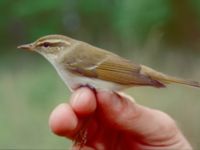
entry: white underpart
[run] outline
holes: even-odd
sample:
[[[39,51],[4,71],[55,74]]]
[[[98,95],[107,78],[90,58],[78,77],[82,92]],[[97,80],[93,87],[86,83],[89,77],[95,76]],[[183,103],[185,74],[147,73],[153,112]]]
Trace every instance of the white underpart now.
[[[62,68],[58,69],[55,67],[58,73],[68,87],[72,90],[79,88],[81,86],[87,86],[94,87],[96,89],[107,90],[118,91],[123,89],[121,85],[110,82],[97,79],[93,78],[91,78],[83,76],[79,76],[63,69]]]
[[[126,87],[119,84],[111,82],[98,79],[94,78],[84,77],[86,76],[81,76],[74,74],[67,70],[56,61],[57,57],[59,57],[60,56],[50,55],[47,56],[46,54],[39,52],[42,56],[43,56],[53,65],[57,72],[64,82],[68,88],[72,91],[82,86],[88,86],[92,87],[96,89],[106,90],[115,91],[119,91],[125,88]]]

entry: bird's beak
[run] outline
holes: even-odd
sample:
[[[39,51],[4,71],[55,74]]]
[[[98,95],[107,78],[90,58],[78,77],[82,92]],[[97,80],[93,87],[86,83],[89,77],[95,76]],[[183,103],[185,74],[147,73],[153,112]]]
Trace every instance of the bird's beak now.
[[[29,44],[27,44],[21,45],[16,48],[21,49],[22,49],[30,51],[34,51],[33,47],[33,43]]]

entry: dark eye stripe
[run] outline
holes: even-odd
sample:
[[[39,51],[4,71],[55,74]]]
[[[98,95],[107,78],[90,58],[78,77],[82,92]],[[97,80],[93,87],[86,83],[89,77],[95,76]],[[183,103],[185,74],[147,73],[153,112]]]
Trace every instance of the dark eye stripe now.
[[[38,46],[50,47],[61,46],[65,46],[66,44],[62,42],[51,43],[49,42],[46,42],[38,44]]]
[[[49,47],[50,45],[51,44],[46,42],[42,45],[45,47]]]

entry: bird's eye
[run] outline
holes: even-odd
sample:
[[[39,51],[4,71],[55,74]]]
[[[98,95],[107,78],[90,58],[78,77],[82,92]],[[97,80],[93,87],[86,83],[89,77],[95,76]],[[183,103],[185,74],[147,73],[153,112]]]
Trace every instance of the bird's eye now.
[[[46,48],[50,46],[50,43],[45,42],[44,44],[43,42],[43,46]]]

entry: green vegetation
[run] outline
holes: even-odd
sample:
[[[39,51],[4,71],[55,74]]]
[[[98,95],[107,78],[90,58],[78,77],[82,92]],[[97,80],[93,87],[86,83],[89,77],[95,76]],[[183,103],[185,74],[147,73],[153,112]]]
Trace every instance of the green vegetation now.
[[[149,1],[141,0],[126,0],[122,1],[116,0],[62,0],[58,1],[48,0],[37,0],[33,1],[21,0],[0,0],[1,17],[0,32],[0,37],[1,41],[0,50],[1,53],[0,58],[0,149],[16,148],[17,149],[67,149],[70,142],[64,138],[59,138],[51,133],[48,127],[48,117],[55,106],[68,100],[70,93],[51,65],[39,55],[17,50],[16,46],[20,44],[30,42],[41,36],[54,33],[64,34],[93,44],[100,47],[108,49],[137,62],[142,63],[169,74],[191,79],[200,80],[200,52],[199,48],[200,30],[199,26],[200,18],[200,4],[198,0],[182,0],[181,6],[179,0],[153,0]],[[126,91],[137,100],[137,102],[147,106],[165,111],[175,119],[185,135],[196,149],[200,146],[200,121],[199,117],[200,111],[200,90],[198,89],[179,86],[174,85],[161,90],[150,88],[133,88]]]

